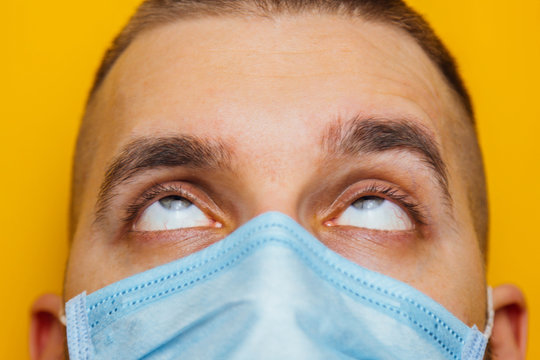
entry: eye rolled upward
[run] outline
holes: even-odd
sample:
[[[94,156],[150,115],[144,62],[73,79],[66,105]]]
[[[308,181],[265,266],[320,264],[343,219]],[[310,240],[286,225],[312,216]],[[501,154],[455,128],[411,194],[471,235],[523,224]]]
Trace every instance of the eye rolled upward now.
[[[402,208],[391,201],[381,197],[373,196],[364,196],[355,201],[342,213],[334,221],[334,225],[351,226],[368,229],[393,231],[400,230],[410,230],[414,227],[413,223],[408,215]]]
[[[216,223],[211,220],[194,204],[186,198],[176,195],[171,195],[156,201],[146,208],[137,222],[134,226],[134,230],[141,231],[158,231],[198,227],[219,227],[219,223]]]

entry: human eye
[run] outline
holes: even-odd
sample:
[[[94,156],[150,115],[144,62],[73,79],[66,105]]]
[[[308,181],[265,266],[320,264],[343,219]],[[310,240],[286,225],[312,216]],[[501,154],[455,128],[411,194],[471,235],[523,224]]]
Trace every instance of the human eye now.
[[[397,205],[390,201],[380,197],[374,196],[366,196],[358,199],[351,204],[335,221],[335,225],[345,225],[377,230],[411,230],[413,225],[406,212]]]
[[[221,223],[214,220],[203,211],[200,206],[196,205],[195,197],[191,194],[188,194],[184,189],[173,186],[159,186],[142,195],[142,200],[136,205],[130,211],[137,215],[133,222],[133,231],[161,231],[201,227],[212,227],[217,228],[221,227]]]
[[[362,191],[361,195],[356,197],[349,204],[346,209],[333,219],[329,225],[334,226],[350,226],[367,229],[389,231],[406,231],[415,229],[415,223],[422,223],[421,215],[418,209],[418,205],[412,202],[406,195],[400,194],[396,190],[389,187],[382,187],[373,185]]]

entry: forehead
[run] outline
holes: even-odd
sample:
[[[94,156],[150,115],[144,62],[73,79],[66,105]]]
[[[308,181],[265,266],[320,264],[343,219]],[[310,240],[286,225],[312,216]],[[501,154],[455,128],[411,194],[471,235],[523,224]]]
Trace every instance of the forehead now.
[[[265,131],[284,126],[300,129],[307,135],[316,135],[329,121],[358,115],[385,117],[412,117],[423,123],[439,138],[445,123],[451,121],[453,99],[441,75],[415,41],[399,30],[387,25],[325,15],[280,17],[272,19],[208,18],[178,22],[147,31],[138,36],[114,66],[98,95],[99,118],[109,120],[100,126],[106,130],[101,136],[124,134],[128,137],[147,134],[150,128],[155,132],[181,131],[203,136],[219,134],[226,139],[229,135],[239,143],[249,143],[255,132]]]

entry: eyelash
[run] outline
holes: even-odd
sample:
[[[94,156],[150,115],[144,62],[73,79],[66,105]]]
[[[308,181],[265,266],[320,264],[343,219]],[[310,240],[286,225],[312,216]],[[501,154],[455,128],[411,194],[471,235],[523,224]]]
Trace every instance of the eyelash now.
[[[423,209],[421,205],[413,200],[409,195],[403,194],[396,189],[390,186],[382,186],[379,184],[372,184],[362,190],[362,195],[354,199],[351,204],[365,197],[372,196],[387,198],[391,200],[404,208],[418,225],[425,225],[427,224]]]
[[[137,199],[126,208],[126,215],[123,219],[123,223],[129,224],[133,223],[141,213],[142,209],[146,207],[149,203],[155,201],[159,198],[164,198],[163,194],[177,195],[182,197],[193,203],[191,195],[187,192],[182,189],[182,187],[171,185],[167,185],[157,184],[146,191]]]
[[[363,198],[370,196],[386,198],[396,203],[405,209],[417,224],[422,225],[427,225],[423,210],[421,205],[411,199],[410,196],[401,193],[396,189],[390,186],[384,186],[374,183],[363,189],[360,196],[354,198],[350,203],[350,205]],[[149,203],[161,198],[165,197],[164,194],[177,195],[185,198],[189,201],[194,202],[193,196],[180,186],[170,185],[156,184],[139,196],[139,198],[127,206],[126,211],[126,215],[123,219],[124,224],[131,224],[135,221],[142,211]]]

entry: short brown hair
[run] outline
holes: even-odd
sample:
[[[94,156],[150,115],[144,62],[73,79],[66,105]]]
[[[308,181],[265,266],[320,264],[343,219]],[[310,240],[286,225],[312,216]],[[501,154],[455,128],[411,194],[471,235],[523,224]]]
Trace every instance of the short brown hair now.
[[[299,14],[313,12],[358,17],[368,21],[373,21],[391,25],[404,31],[411,36],[424,51],[442,74],[447,83],[459,100],[468,116],[460,128],[466,127],[465,134],[458,139],[468,151],[466,155],[461,156],[460,160],[468,171],[465,178],[471,212],[475,222],[475,229],[483,250],[487,246],[488,214],[483,164],[475,129],[473,108],[470,97],[459,74],[455,61],[444,45],[424,19],[401,0],[146,0],[140,6],[128,23],[116,38],[106,53],[98,70],[89,97],[89,104],[117,60],[141,32],[182,19],[229,15],[270,17],[282,14]],[[71,217],[72,231],[77,217],[76,211],[78,206],[75,194],[79,194],[85,180],[81,175],[82,167],[80,163],[88,161],[89,155],[84,150],[88,145],[87,126],[83,123],[77,144],[74,168]]]

